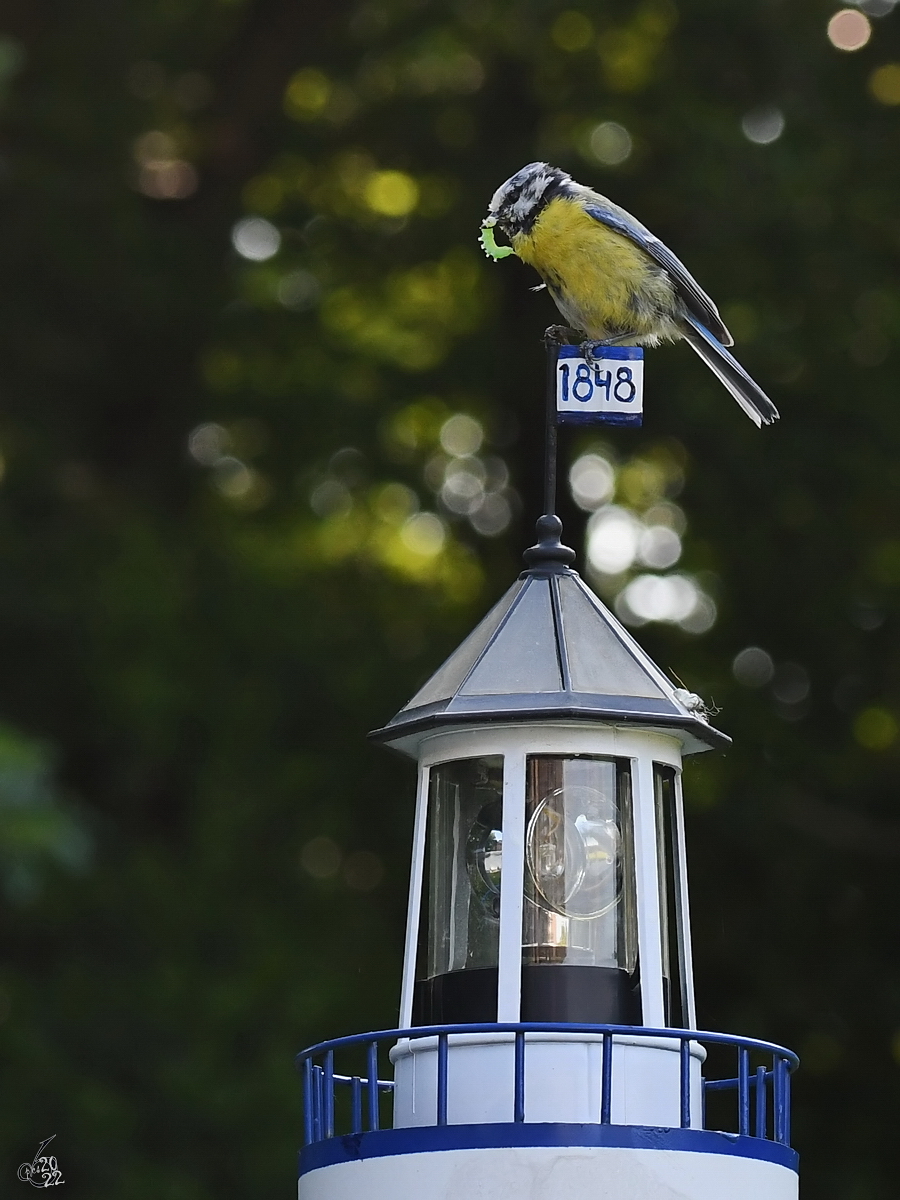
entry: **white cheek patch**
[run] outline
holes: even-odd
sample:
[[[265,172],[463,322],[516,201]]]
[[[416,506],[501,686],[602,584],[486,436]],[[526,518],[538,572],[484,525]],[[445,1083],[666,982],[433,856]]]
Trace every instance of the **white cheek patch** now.
[[[554,175],[543,173],[531,179],[511,208],[513,215],[520,220],[525,218],[539,205],[545,191],[554,180]]]
[[[496,214],[499,210],[505,197],[507,191],[509,180],[497,189],[493,195],[489,204],[489,213]]]
[[[569,176],[544,164],[533,164],[531,168],[527,168],[513,176],[497,189],[489,204],[489,219],[504,213],[517,223],[522,223],[539,207],[545,191],[555,182],[562,183],[569,180]],[[514,201],[510,202],[510,196],[518,192]]]

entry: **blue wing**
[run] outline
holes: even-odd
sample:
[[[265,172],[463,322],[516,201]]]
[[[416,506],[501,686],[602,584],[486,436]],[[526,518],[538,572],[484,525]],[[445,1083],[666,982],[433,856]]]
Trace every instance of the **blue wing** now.
[[[684,265],[664,244],[642,225],[623,210],[608,203],[603,203],[599,197],[584,204],[585,211],[596,220],[628,238],[642,249],[667,272],[675,284],[677,293],[688,311],[692,314],[725,346],[733,345],[733,339],[725,326],[713,301],[703,290]]]

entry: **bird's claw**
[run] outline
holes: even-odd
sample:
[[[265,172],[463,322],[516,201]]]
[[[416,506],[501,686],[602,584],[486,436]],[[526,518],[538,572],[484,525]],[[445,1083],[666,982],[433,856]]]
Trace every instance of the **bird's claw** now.
[[[633,339],[636,335],[632,333],[626,333],[611,338],[596,340],[585,340],[581,342],[579,347],[586,362],[592,366],[596,365],[603,357],[602,351],[607,348],[620,345]]]
[[[544,337],[545,344],[566,345],[576,343],[579,335],[578,332],[569,327],[562,325],[552,325],[545,330]]]

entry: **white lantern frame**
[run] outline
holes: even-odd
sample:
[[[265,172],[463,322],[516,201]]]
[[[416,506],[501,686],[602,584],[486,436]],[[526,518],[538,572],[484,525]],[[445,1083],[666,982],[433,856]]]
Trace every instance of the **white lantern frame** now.
[[[495,755],[503,758],[503,864],[500,896],[497,1021],[514,1023],[520,1019],[523,948],[526,759],[533,756],[591,756],[626,760],[631,764],[638,950],[643,1025],[657,1028],[669,1025],[664,1001],[662,903],[666,881],[661,876],[654,765],[675,769],[676,907],[685,1028],[696,1028],[681,777],[683,743],[675,731],[550,718],[543,721],[502,722],[436,730],[422,737],[418,747],[418,781],[400,1012],[401,1027],[412,1027],[421,915],[426,883],[424,872],[428,836],[428,795],[432,769],[440,764]]]

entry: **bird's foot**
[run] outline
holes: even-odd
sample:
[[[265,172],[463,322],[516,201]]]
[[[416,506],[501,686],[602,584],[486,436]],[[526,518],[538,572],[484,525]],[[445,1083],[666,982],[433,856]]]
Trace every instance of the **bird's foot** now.
[[[637,335],[631,331],[605,339],[595,340],[588,339],[581,342],[579,347],[584,358],[589,365],[593,365],[602,358],[602,352],[604,348],[616,346],[633,341]]]
[[[559,345],[577,344],[580,335],[578,331],[563,325],[552,325],[545,330],[543,338],[546,345]]]

